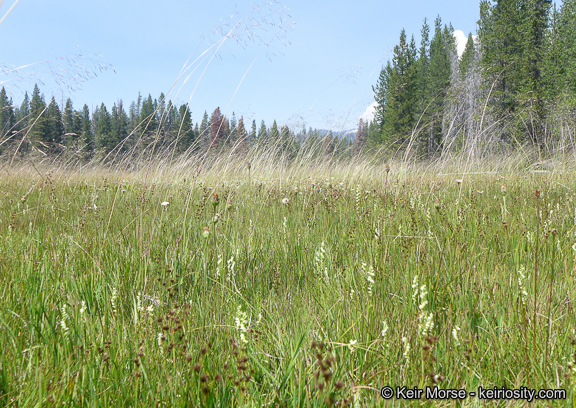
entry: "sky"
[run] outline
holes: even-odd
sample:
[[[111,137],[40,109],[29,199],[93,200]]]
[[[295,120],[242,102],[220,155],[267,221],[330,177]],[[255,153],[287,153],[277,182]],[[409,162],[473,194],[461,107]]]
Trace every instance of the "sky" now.
[[[427,17],[430,27],[438,15],[444,23],[450,23],[462,38],[476,31],[480,2],[456,0],[353,1],[323,0],[241,1],[123,0],[84,1],[80,0],[0,0],[0,19],[14,5],[11,12],[0,25],[0,86],[5,86],[15,105],[21,104],[24,91],[31,92],[36,82],[48,101],[53,95],[60,105],[69,97],[77,110],[86,104],[92,109],[104,102],[109,109],[121,99],[126,107],[140,95],[157,99],[162,92],[177,103],[190,103],[193,122],[199,122],[205,110],[210,114],[218,106],[226,116],[244,117],[245,123],[264,120],[269,127],[274,120],[295,129],[306,128],[345,130],[356,128],[359,117],[367,117],[375,98],[371,87],[376,83],[381,67],[389,60],[403,28],[419,42],[422,23]]]

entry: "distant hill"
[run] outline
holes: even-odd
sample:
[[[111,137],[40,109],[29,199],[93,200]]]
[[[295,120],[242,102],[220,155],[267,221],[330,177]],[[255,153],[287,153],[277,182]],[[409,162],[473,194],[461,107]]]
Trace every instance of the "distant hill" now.
[[[332,135],[341,139],[354,140],[356,135],[357,129],[348,129],[350,130],[346,130],[336,131],[332,130]],[[315,129],[315,130],[320,136],[324,136],[330,132],[330,130],[322,129]]]

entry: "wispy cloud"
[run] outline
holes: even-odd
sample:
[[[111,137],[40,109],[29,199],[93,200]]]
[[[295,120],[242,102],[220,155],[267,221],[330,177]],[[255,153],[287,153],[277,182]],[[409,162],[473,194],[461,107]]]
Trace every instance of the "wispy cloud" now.
[[[374,102],[368,106],[365,111],[358,119],[362,119],[365,121],[369,122],[373,120],[374,116],[375,108],[377,104],[378,103]]]
[[[452,33],[456,41],[457,51],[459,58],[463,55],[467,43],[468,37],[462,30],[456,30]],[[475,41],[477,41],[477,35],[473,35],[474,42]]]

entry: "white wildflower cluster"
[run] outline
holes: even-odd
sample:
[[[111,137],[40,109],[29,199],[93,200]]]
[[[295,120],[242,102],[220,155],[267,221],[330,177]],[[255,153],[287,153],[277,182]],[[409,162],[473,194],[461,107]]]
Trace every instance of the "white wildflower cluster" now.
[[[353,353],[356,351],[357,345],[356,347],[357,341],[358,340],[355,340],[351,339],[348,344],[348,347],[351,353]]]
[[[162,343],[163,339],[163,334],[160,332],[157,337],[158,346],[160,350],[161,354],[163,351]]]
[[[408,338],[405,336],[404,335],[401,339],[401,340],[404,345],[404,349],[403,356],[406,360],[406,361],[408,365],[410,361],[410,357],[409,355],[411,348]]]
[[[154,309],[153,304],[148,305],[150,306],[145,307],[141,298],[141,296],[139,293],[136,297],[136,304],[134,312],[134,324],[137,325],[139,321],[139,317],[141,314],[145,314],[149,317],[151,318],[153,314]],[[146,296],[143,297],[149,299],[147,300],[151,300],[151,298]]]
[[[111,303],[113,313],[116,314],[117,310],[116,306],[116,302],[118,294],[117,290],[115,287],[112,292]]]
[[[236,264],[234,255],[232,255],[227,261],[227,265],[228,273],[227,277],[229,281],[230,280],[234,281],[235,279],[235,266]]]
[[[421,331],[421,335],[425,337],[428,336],[435,326],[432,313],[428,311],[422,311],[421,315],[420,316],[420,320],[419,327]]]
[[[526,303],[528,296],[527,290],[525,284],[526,277],[525,268],[522,264],[520,268],[517,273],[518,275],[518,282],[521,300],[524,305],[526,305]]]
[[[413,303],[416,303],[416,298],[417,300],[419,287],[418,275],[415,275],[411,286],[413,290],[412,299]]]
[[[218,277],[219,279],[222,268],[223,258],[221,254],[218,254],[216,271],[215,273],[217,279]]]
[[[461,343],[460,342],[458,333],[459,333],[461,329],[460,328],[459,326],[455,326],[452,331],[452,335],[454,339],[456,346],[460,346]]]
[[[80,316],[83,321],[87,320],[86,319],[85,315],[86,309],[86,304],[84,300],[81,302],[81,306],[79,310]]]
[[[143,307],[140,295],[139,294],[136,296],[137,304],[137,308],[138,312],[144,312],[144,307]]]
[[[368,295],[371,296],[372,294],[372,288],[375,282],[374,280],[375,274],[374,270],[372,266],[367,266],[367,264],[363,262],[362,265],[362,269],[363,273],[366,277],[367,283],[367,287]]]
[[[237,309],[235,320],[235,327],[238,332],[240,332],[240,338],[241,342],[245,343],[249,342],[248,341],[245,336],[248,330],[249,324],[247,313],[242,310],[242,306],[240,304]]]
[[[531,231],[527,231],[526,236],[527,242],[529,243],[533,243],[534,241],[534,235]]]
[[[419,316],[419,331],[421,335],[425,337],[429,335],[434,328],[435,324],[433,318],[433,314],[427,310],[428,301],[427,299],[428,293],[426,284],[419,285],[418,278],[418,274],[414,278],[412,285],[413,292],[412,297],[413,302],[417,303],[417,307],[420,313]]]
[[[322,276],[326,283],[328,283],[329,279],[328,271],[328,267],[325,260],[327,256],[324,242],[322,242],[319,249],[316,251],[314,259],[315,273]]]
[[[64,336],[67,340],[69,337],[69,328],[67,324],[68,319],[69,321],[69,316],[67,313],[66,308],[66,304],[63,304],[61,308],[61,319],[60,324]]]
[[[417,308],[421,311],[425,310],[428,304],[427,295],[428,295],[427,288],[426,284],[424,284],[420,286],[419,291],[419,298],[420,302]]]
[[[384,344],[386,342],[387,334],[389,330],[389,327],[386,321],[383,321],[383,328],[381,332],[381,336],[382,336]]]

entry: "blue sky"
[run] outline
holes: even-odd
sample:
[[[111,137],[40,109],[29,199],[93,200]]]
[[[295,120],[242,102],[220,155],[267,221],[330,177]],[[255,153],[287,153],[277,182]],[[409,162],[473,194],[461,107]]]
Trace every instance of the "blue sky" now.
[[[432,26],[436,16],[440,15],[444,23],[451,23],[456,30],[475,33],[480,2],[415,0],[393,1],[317,1],[285,0],[281,2],[197,1],[165,0],[161,2],[109,0],[94,1],[76,0],[21,0],[0,26],[1,65],[3,69],[34,64],[17,72],[5,72],[0,79],[16,103],[20,104],[24,90],[31,90],[36,81],[48,100],[53,95],[59,103],[70,96],[77,110],[85,103],[92,108],[103,102],[109,107],[121,99],[127,104],[136,99],[139,92],[156,98],[163,92],[181,103],[190,102],[194,122],[199,121],[205,109],[209,114],[218,106],[230,117],[232,112],[248,121],[264,119],[269,127],[273,120],[297,128],[302,126],[337,130],[355,128],[358,119],[373,101],[372,85],[376,82],[381,67],[390,58],[402,27],[419,41],[419,33],[425,16]],[[1,17],[14,4],[14,0],[5,0],[0,8]],[[100,71],[101,66],[113,68]],[[179,77],[184,67],[189,68]]]

